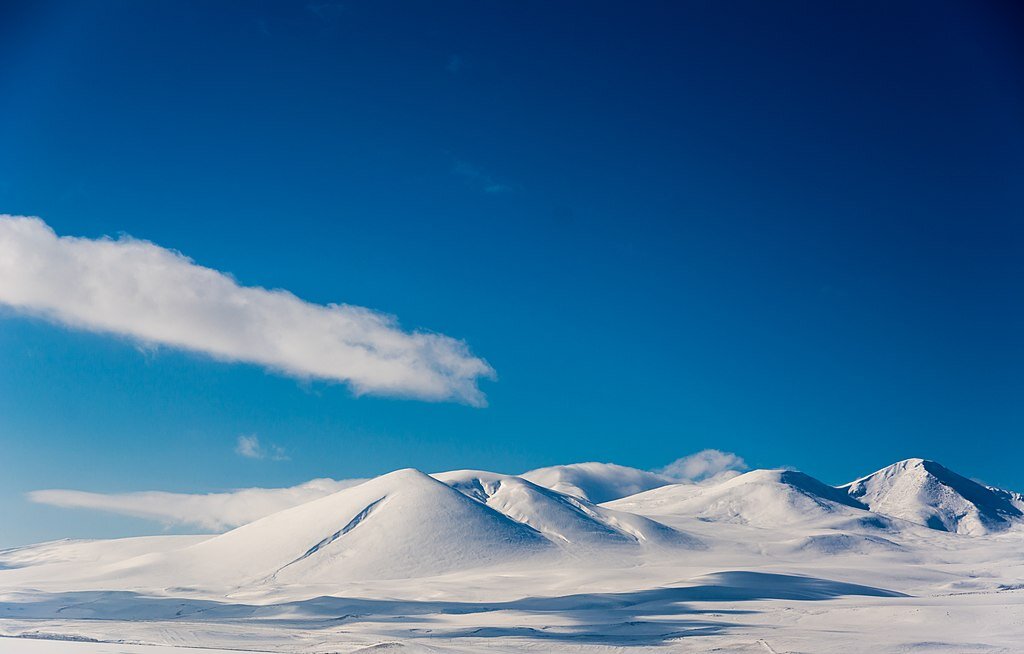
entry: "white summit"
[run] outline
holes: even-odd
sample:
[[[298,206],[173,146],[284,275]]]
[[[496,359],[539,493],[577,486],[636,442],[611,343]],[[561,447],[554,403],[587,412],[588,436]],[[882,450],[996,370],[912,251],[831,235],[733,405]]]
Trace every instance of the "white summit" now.
[[[851,498],[866,505],[871,511],[927,526],[933,529],[963,534],[978,535],[1005,530],[1024,517],[1024,497],[1016,493],[983,485],[962,476],[933,461],[917,458],[911,458],[891,465],[841,487]]]
[[[266,517],[200,543],[144,562],[130,574],[148,578],[169,576],[181,584],[215,587],[273,584],[338,583],[362,579],[414,578],[515,561],[553,550],[552,543],[529,525],[516,521],[415,469],[403,469]]]

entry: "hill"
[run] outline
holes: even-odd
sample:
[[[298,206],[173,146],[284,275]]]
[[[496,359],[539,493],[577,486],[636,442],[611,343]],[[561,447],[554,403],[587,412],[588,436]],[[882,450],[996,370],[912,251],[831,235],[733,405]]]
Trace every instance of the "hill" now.
[[[540,486],[586,499],[597,504],[611,501],[655,488],[675,483],[672,479],[656,473],[620,465],[608,463],[587,462],[583,463],[554,466],[533,470],[518,476]]]

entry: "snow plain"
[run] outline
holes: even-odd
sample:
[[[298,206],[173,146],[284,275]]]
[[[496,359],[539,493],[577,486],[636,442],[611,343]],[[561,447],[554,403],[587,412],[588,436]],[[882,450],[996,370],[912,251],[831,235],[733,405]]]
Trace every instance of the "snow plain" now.
[[[476,470],[429,475],[413,470],[397,471],[214,536],[163,536],[102,541],[60,541],[0,551],[0,653],[165,654],[199,648],[214,652],[802,652],[1024,652],[1024,497],[970,481],[932,462],[912,458],[837,488],[791,470],[759,470],[699,484],[674,484],[656,474],[603,464],[578,464],[512,476]]]

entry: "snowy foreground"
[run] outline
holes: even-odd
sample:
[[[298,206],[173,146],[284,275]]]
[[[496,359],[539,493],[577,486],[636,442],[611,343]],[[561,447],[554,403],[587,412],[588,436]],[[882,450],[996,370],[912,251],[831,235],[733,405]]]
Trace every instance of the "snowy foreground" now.
[[[761,470],[700,484],[670,484],[653,473],[602,464],[563,466],[512,476],[469,470],[429,475],[405,469],[268,516],[218,536],[164,536],[103,541],[62,541],[0,551],[0,653],[171,654],[204,647],[213,652],[607,652],[1024,652],[1024,496],[971,482],[932,462],[909,459],[837,489],[795,471]]]

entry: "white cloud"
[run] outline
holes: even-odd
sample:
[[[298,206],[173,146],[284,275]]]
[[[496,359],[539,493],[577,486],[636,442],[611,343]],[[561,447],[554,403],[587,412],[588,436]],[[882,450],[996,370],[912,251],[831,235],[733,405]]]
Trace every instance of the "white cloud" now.
[[[656,472],[677,481],[687,481],[698,482],[733,474],[749,469],[744,460],[735,454],[713,449],[707,449],[678,459]]]
[[[250,435],[239,435],[236,443],[235,452],[241,456],[253,459],[268,459],[274,461],[285,461],[289,459],[282,447],[275,445],[263,446],[256,434]]]
[[[261,454],[258,439],[255,435],[239,435],[235,450],[240,455],[247,458],[261,458]]]
[[[493,378],[493,370],[483,359],[473,356],[464,342],[440,334],[402,331],[393,317],[362,307],[340,304],[320,305],[306,302],[285,290],[242,286],[225,273],[198,265],[182,254],[133,237],[91,239],[59,236],[39,218],[0,215],[0,303],[71,327],[127,336],[147,345],[161,345],[203,353],[222,360],[255,363],[299,378],[342,381],[357,393],[402,396],[435,401],[454,400],[480,406],[486,403],[477,383],[480,377]]]
[[[222,531],[245,524],[275,512],[296,506],[362,483],[362,479],[347,480],[315,479],[300,485],[286,488],[250,488],[218,493],[194,494],[148,491],[117,494],[108,494],[58,489],[31,491],[27,496],[33,502],[66,508],[98,510],[157,521],[166,525],[185,525],[211,531]]]

